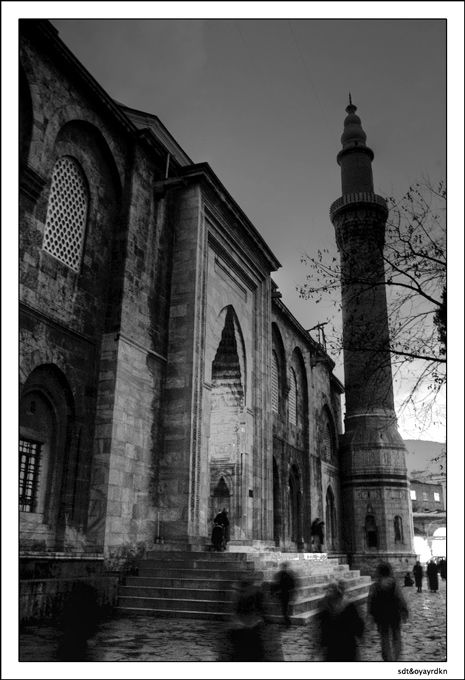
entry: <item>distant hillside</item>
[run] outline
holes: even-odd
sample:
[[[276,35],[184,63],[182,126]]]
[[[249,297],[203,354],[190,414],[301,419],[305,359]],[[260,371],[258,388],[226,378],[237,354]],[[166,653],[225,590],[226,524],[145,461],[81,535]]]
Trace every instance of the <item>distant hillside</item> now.
[[[415,472],[426,472],[432,474],[446,473],[446,463],[445,458],[437,462],[432,462],[434,458],[441,455],[446,449],[446,444],[432,441],[414,440],[405,440],[404,441],[407,448],[406,462],[409,475]]]

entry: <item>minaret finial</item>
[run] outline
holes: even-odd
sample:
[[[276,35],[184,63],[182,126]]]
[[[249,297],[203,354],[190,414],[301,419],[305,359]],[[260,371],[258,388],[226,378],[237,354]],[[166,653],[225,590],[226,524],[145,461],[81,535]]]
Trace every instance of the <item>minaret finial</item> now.
[[[350,90],[349,93],[349,105],[352,105],[352,100]]]

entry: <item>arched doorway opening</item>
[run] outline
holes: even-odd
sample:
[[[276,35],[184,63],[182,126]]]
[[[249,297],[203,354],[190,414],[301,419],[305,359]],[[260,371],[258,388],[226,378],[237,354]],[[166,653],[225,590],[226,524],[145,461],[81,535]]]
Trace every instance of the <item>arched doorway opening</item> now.
[[[225,508],[230,515],[230,491],[227,485],[223,476],[219,480],[213,491],[212,500],[211,506],[212,510],[211,520],[213,520],[217,513],[222,511]]]
[[[335,550],[337,542],[337,528],[336,513],[334,493],[330,485],[326,494],[326,551]]]
[[[446,527],[438,527],[433,533],[431,547],[432,556],[436,558],[446,558]]]
[[[244,344],[238,321],[232,306],[227,306],[220,317],[224,319],[221,336],[212,365],[211,378],[209,459],[211,484],[215,484],[220,477],[219,486],[210,497],[210,510],[209,515],[212,519],[216,513],[216,501],[223,498],[229,513],[231,538],[238,538],[243,513],[241,493],[243,477],[246,473],[242,468],[245,458],[244,453],[245,429],[244,418],[246,389],[245,385],[246,373]],[[218,496],[214,494],[222,492],[223,496]],[[226,486],[225,477],[229,480]]]

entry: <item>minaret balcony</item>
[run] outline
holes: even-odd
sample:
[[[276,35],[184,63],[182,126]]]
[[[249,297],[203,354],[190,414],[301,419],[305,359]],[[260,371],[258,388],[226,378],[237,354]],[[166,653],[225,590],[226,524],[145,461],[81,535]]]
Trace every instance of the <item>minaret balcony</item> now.
[[[372,192],[355,192],[353,193],[345,194],[332,203],[330,210],[330,218],[332,222],[338,213],[348,208],[361,207],[374,207],[381,210],[385,213],[384,217],[387,217],[388,211],[386,200],[380,196]]]

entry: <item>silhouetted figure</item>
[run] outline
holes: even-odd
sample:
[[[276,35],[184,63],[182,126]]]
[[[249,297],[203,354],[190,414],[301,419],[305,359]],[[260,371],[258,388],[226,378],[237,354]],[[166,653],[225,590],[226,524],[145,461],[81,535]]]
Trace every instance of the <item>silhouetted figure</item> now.
[[[423,568],[420,562],[421,561],[417,561],[413,568],[413,572],[416,588],[417,586],[417,592],[422,592],[422,586],[424,571],[423,573]]]
[[[224,507],[221,512],[216,515],[214,519],[214,523],[219,525],[223,527],[223,549],[225,550],[229,541],[230,537],[229,525],[230,525],[227,511]]]
[[[428,585],[431,592],[436,593],[438,589],[438,567],[434,561],[435,560],[430,560],[427,565],[426,571],[428,580]]]
[[[264,609],[263,594],[260,586],[256,584],[257,576],[252,572],[243,575],[238,585],[233,604],[233,616],[231,628],[229,632],[231,652],[231,661],[265,661],[263,638],[264,630]]]
[[[406,572],[406,574],[404,578],[404,587],[412,587],[414,584],[414,582],[410,574],[410,572]]]
[[[281,606],[281,610],[284,624],[287,626],[291,625],[289,614],[290,603],[293,597],[297,585],[295,576],[291,570],[289,570],[289,566],[287,562],[283,562],[280,566],[280,570],[276,574],[273,580],[272,589],[272,593],[280,599]]]
[[[358,661],[358,640],[362,637],[364,630],[364,623],[355,605],[347,600],[345,596],[345,587],[342,581],[328,585],[319,616],[320,630],[320,639],[324,654],[325,661]]]
[[[88,641],[97,631],[99,620],[99,610],[97,600],[97,593],[94,587],[84,582],[76,582],[65,603],[61,619],[62,634],[57,653],[58,661],[88,661]]]
[[[442,580],[446,580],[447,568],[446,559],[442,558],[441,558],[438,565],[439,569],[439,572]]]
[[[223,550],[224,546],[224,528],[222,525],[215,523],[212,530],[212,538],[211,538],[214,551],[219,551]]]
[[[384,661],[398,661],[401,650],[401,622],[408,619],[408,609],[400,589],[393,575],[392,569],[389,563],[383,562],[378,565],[375,582],[371,585],[368,601],[368,612],[373,618],[378,628],[380,636],[382,657]]]
[[[319,519],[321,518],[316,518],[311,525],[311,539],[314,552],[322,552],[322,548],[324,541],[324,522]]]

